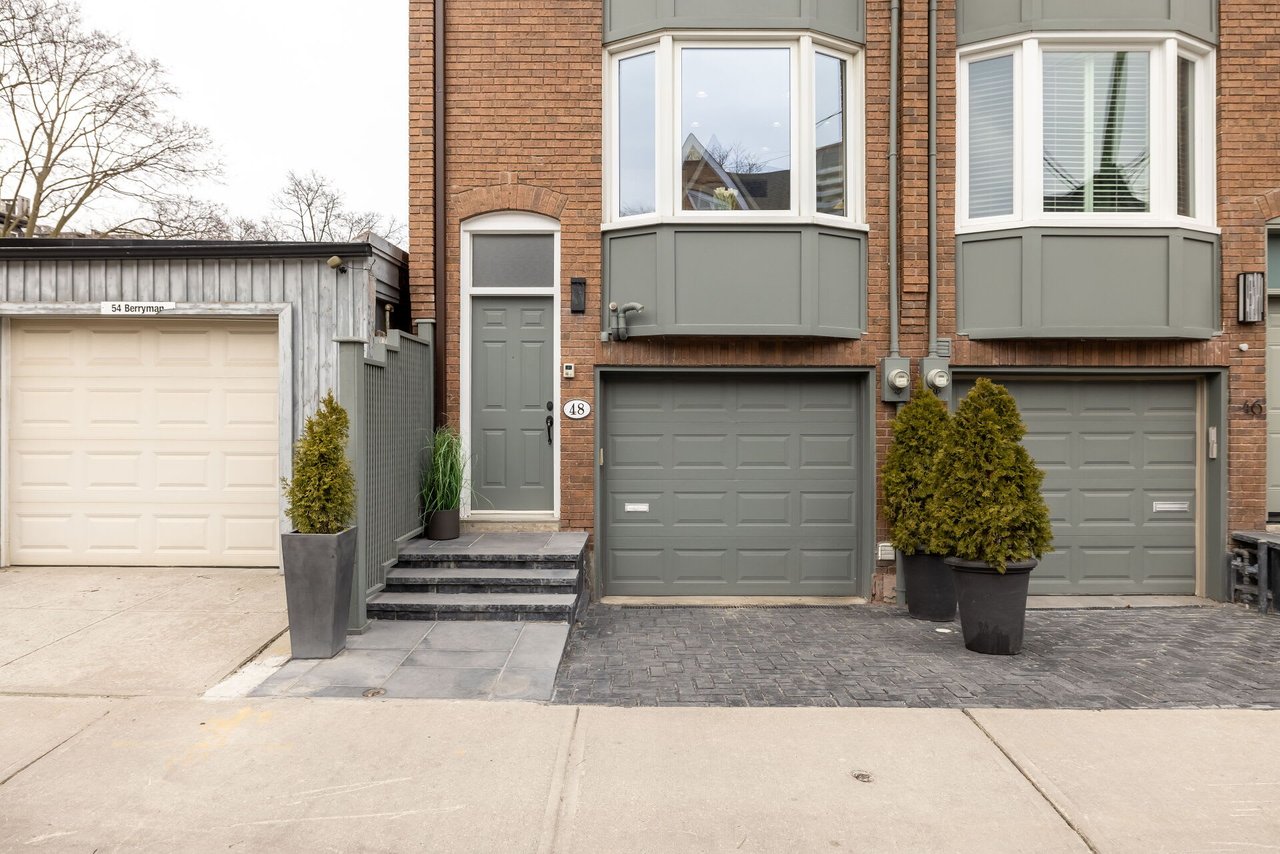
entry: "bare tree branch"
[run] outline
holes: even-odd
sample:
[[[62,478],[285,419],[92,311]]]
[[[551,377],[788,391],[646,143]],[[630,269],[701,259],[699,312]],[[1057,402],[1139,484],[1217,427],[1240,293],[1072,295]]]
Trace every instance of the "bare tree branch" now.
[[[60,234],[99,201],[139,198],[151,204],[153,212],[183,212],[185,201],[175,188],[220,171],[210,155],[211,145],[206,130],[173,117],[166,104],[177,95],[159,63],[140,56],[115,37],[98,31],[86,31],[75,6],[63,0],[0,0],[0,99],[0,198],[25,197],[31,204],[24,218],[10,205],[0,226],[0,236],[36,236],[43,220],[51,237]],[[181,217],[173,227],[182,229],[191,222]],[[146,216],[131,220],[135,225],[146,220]]]

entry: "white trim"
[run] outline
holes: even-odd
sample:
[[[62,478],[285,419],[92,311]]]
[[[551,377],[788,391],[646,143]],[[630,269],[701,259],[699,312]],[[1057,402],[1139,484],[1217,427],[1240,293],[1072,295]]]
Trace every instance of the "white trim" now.
[[[719,224],[792,224],[809,222],[866,230],[866,178],[865,53],[860,47],[804,31],[668,31],[642,36],[607,47],[603,52],[604,122],[603,137],[602,228],[606,230],[669,222]],[[741,210],[733,213],[683,210],[682,174],[678,160],[683,143],[681,121],[681,50],[701,48],[788,49],[791,81],[790,134],[791,209],[784,211]],[[653,51],[655,58],[656,211],[624,217],[616,210],[620,197],[619,62]],[[816,132],[813,126],[816,56],[820,52],[845,62],[846,217],[816,212]]]
[[[499,212],[474,216],[461,224],[460,255],[459,366],[459,430],[465,450],[465,482],[471,482],[471,409],[472,390],[471,329],[474,298],[509,296],[548,298],[552,304],[553,326],[552,330],[553,414],[559,414],[561,405],[561,383],[559,377],[561,354],[560,286],[561,282],[561,224],[553,218],[527,212]],[[471,240],[473,234],[544,234],[553,236],[553,282],[546,287],[514,288],[475,288],[472,283]],[[472,509],[470,492],[464,489],[460,511],[460,519],[515,516],[532,520],[559,520],[561,504],[561,418],[557,417],[552,446],[553,480],[551,487],[553,503],[552,511],[478,511]]]
[[[1099,31],[1010,36],[962,48],[957,52],[957,160],[955,226],[957,233],[972,233],[1017,227],[1186,228],[1217,234],[1215,48],[1179,33]],[[1046,53],[1073,50],[1106,50],[1148,53],[1149,83],[1148,163],[1149,211],[1139,213],[1046,213],[1043,209],[1043,100],[1041,70]],[[1015,78],[1015,202],[1013,215],[973,218],[968,217],[968,67],[971,62],[1014,54]],[[1180,56],[1195,61],[1195,217],[1177,215],[1176,101],[1177,61]]]
[[[754,225],[796,225],[813,224],[831,228],[852,231],[867,232],[871,229],[867,223],[851,221],[847,218],[826,214],[816,213],[806,217],[795,217],[775,216],[749,220]],[[646,216],[626,219],[601,225],[601,230],[605,232],[662,225],[689,225],[690,221],[686,218],[667,216]],[[744,220],[733,215],[725,214],[714,214],[698,220],[698,224],[713,225],[742,225]]]
[[[293,361],[291,304],[286,303],[177,303],[174,309],[165,311],[159,318],[168,318],[228,320],[277,317],[277,438],[280,478],[289,479],[292,473],[293,429]],[[102,318],[100,302],[84,303],[22,303],[0,302],[0,448],[0,523],[3,527],[3,535],[0,539],[0,566],[9,566],[10,539],[8,478],[11,405],[10,385],[11,357],[11,321],[15,318]],[[277,488],[280,530],[287,530],[286,499],[283,489]]]

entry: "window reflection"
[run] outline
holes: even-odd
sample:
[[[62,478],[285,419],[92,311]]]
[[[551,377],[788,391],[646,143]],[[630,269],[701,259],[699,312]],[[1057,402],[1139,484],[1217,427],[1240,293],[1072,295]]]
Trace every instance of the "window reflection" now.
[[[845,60],[819,53],[815,59],[815,132],[816,154],[816,208],[818,212],[842,216],[846,215],[846,166],[847,162],[845,104]]]
[[[656,210],[656,186],[655,53],[650,52],[621,60],[618,65],[619,97],[619,189],[618,216],[625,216],[652,213]]]
[[[705,211],[760,210],[785,211],[791,208],[790,50],[785,48],[689,48],[681,50],[681,129],[682,209]]]

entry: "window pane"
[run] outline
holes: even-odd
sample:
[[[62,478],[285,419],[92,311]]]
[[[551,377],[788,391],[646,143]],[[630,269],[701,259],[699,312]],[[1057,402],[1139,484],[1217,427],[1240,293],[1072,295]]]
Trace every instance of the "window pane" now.
[[[1177,121],[1178,125],[1177,158],[1177,213],[1183,216],[1194,216],[1194,178],[1195,162],[1194,139],[1194,94],[1195,66],[1192,60],[1180,57],[1178,61]]]
[[[817,212],[846,216],[847,170],[845,102],[846,61],[818,52],[815,61],[816,206]]]
[[[556,280],[554,268],[554,237],[550,235],[489,235],[477,234],[472,236],[472,285],[477,288],[492,287],[552,287]]]
[[[1044,210],[1048,212],[1144,212],[1149,210],[1149,54],[1145,52],[1048,52],[1043,62]]]
[[[1014,70],[1012,54],[970,63],[968,67],[968,216],[974,218],[1013,214],[1014,210],[1014,138]]]
[[[791,206],[790,95],[790,50],[785,48],[692,48],[681,50],[681,127],[682,209],[687,210],[789,210]]]
[[[619,185],[618,216],[627,216],[654,212],[656,207],[656,121],[655,54],[651,52],[621,60],[618,66],[619,94]]]

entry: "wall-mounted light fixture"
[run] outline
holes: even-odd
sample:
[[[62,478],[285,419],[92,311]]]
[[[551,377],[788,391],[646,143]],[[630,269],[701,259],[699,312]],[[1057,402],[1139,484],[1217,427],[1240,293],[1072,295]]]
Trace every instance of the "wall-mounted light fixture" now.
[[[348,269],[344,262],[344,260],[341,256],[335,255],[327,259],[327,264],[330,268],[335,270],[340,273],[346,273]]]
[[[571,313],[576,314],[585,314],[586,310],[586,278],[582,277],[572,277],[570,282],[571,286]]]
[[[1238,297],[1238,321],[1242,323],[1254,323],[1261,322],[1265,317],[1266,294],[1265,289],[1265,274],[1261,272],[1246,272],[1237,275]]]

